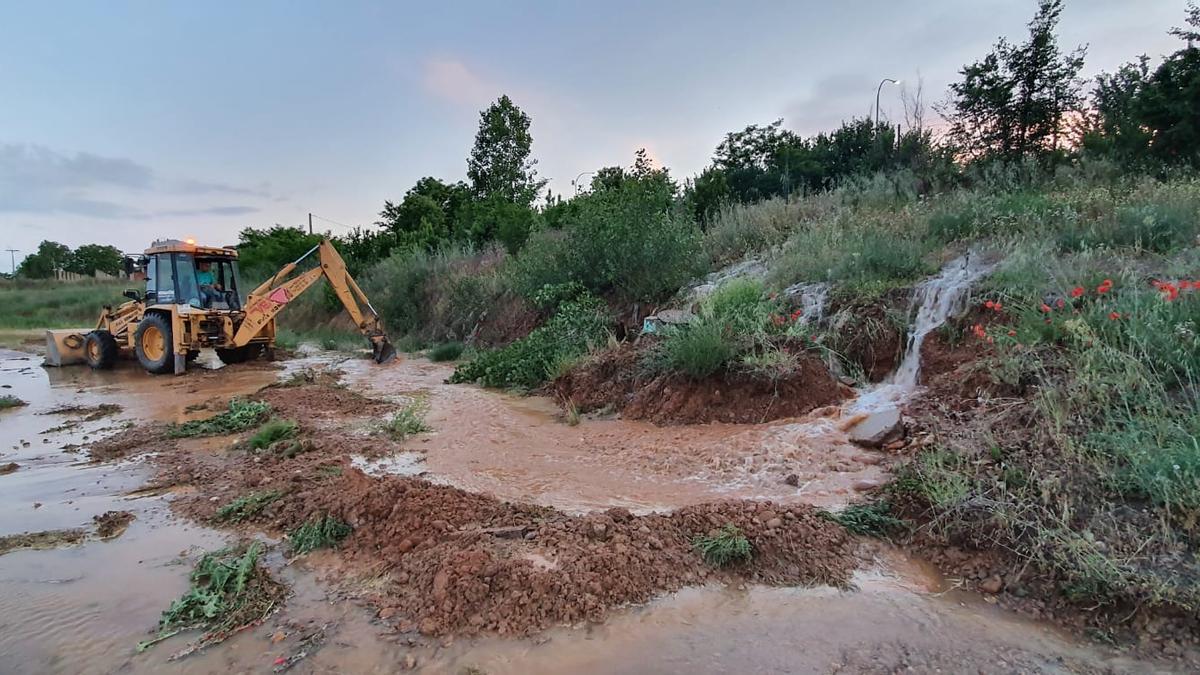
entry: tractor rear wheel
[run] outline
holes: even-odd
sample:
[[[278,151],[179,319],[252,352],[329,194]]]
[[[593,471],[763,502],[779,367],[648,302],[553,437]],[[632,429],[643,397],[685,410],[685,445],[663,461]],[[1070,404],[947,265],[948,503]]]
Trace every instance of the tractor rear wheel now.
[[[174,352],[171,326],[166,317],[158,313],[147,313],[139,323],[134,336],[135,350],[138,359],[143,368],[152,374],[164,374],[174,372]]]
[[[250,344],[242,347],[232,348],[218,348],[215,350],[220,360],[227,365],[237,364],[257,358],[262,351],[262,344]]]
[[[118,358],[119,348],[115,339],[108,330],[95,330],[86,335],[84,347],[86,360],[91,369],[111,369]]]

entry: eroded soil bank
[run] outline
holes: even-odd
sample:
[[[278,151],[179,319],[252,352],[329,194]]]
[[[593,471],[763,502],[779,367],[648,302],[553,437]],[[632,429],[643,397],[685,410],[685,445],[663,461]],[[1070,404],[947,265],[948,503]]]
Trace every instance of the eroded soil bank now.
[[[892,672],[902,668],[992,672],[1153,670],[997,611],[974,596],[941,593],[952,587],[889,552],[860,547],[840,527],[817,515],[808,502],[843,504],[858,495],[853,484],[878,465],[827,456],[878,457],[846,445],[831,417],[744,426],[659,427],[623,420],[589,420],[566,426],[548,400],[512,398],[439,381],[449,369],[415,359],[379,368],[353,360],[340,364],[345,389],[322,378],[259,393],[280,416],[298,422],[304,450],[291,456],[249,452],[241,435],[165,440],[162,426],[144,424],[138,406],[153,406],[162,420],[210,416],[234,396],[251,396],[279,374],[329,363],[320,358],[287,364],[288,372],[262,368],[161,379],[114,373],[114,382],[79,379],[48,388],[45,371],[6,359],[1,374],[33,405],[0,422],[21,430],[10,455],[23,469],[0,479],[4,533],[84,526],[106,511],[127,510],[136,516],[123,536],[56,550],[12,552],[0,560],[0,670],[7,672],[257,672],[304,651],[293,672],[390,672],[412,666],[431,672],[613,672],[680,671]],[[275,543],[283,531],[316,512],[337,514],[357,527],[341,548],[286,563],[286,540],[273,548],[267,564],[294,592],[279,613],[217,647],[179,661],[166,660],[188,643],[181,635],[140,656],[131,647],[153,629],[159,613],[186,587],[188,571],[198,554],[250,533]],[[728,523],[740,526],[761,554],[748,566],[721,572],[704,564],[690,546],[693,535]],[[71,401],[88,405],[106,401],[123,406],[113,417],[57,432],[37,412]],[[284,494],[258,515],[231,529],[208,519],[239,494],[277,490]],[[394,409],[423,400],[432,432],[396,441],[378,431]],[[80,463],[77,447],[112,432],[108,461]],[[412,456],[405,469],[425,476],[365,475],[356,466],[388,467],[381,459]],[[605,495],[604,490],[640,473],[645,479],[635,490]],[[811,476],[793,486],[782,479],[797,470]],[[762,584],[817,584],[811,591]],[[721,501],[728,495],[759,497],[753,501]]]

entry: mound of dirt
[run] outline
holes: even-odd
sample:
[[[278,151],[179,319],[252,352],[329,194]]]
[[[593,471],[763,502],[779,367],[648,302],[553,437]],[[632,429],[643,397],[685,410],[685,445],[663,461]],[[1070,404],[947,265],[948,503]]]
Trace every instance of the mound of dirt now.
[[[402,447],[386,439],[348,435],[344,428],[362,424],[363,416],[382,403],[362,400],[337,386],[303,385],[260,392],[279,411],[305,411],[310,418],[345,408],[340,424],[300,425],[308,450],[302,454],[252,453],[231,446],[221,451],[199,451],[187,441],[164,445],[161,439],[143,438],[160,485],[191,485],[170,502],[175,511],[217,526],[230,526],[213,518],[224,505],[254,494],[272,494],[235,526],[287,534],[315,517],[334,516],[354,528],[339,547],[333,573],[351,579],[372,578],[357,593],[399,630],[438,635],[489,632],[524,635],[561,623],[602,619],[611,608],[651,599],[658,594],[709,581],[753,581],[771,584],[846,584],[857,562],[848,533],[807,505],[786,506],[763,502],[722,502],[691,507],[666,515],[635,516],[620,508],[578,517],[537,505],[512,503],[407,476],[369,476],[352,466],[351,457],[375,445],[395,453]],[[693,547],[693,540],[728,525],[736,526],[753,546],[751,561],[721,569],[710,567]]]
[[[632,602],[645,602],[658,594],[710,580],[742,579],[771,584],[846,584],[855,563],[847,533],[806,506],[778,506],[765,501],[704,504],[665,515],[636,516],[623,509],[575,517],[542,507],[509,503],[412,478],[371,477],[352,469],[339,478],[290,494],[276,510],[274,522],[285,529],[320,513],[330,513],[353,525],[354,533],[342,544],[346,557],[377,569],[382,565],[391,581],[371,601],[396,618],[400,629],[416,629],[427,635],[492,631],[504,634],[526,634],[560,623],[602,619],[609,609]],[[728,524],[736,525],[754,546],[750,563],[721,570],[708,567],[693,547],[693,540]]]
[[[805,352],[797,353],[794,367],[776,377],[740,370],[727,371],[697,381],[681,374],[646,374],[641,366],[642,348],[628,343],[595,355],[551,384],[555,396],[563,407],[573,406],[583,413],[604,410],[620,411],[624,418],[646,420],[659,424],[689,424],[715,422],[736,423],[757,423],[803,415],[815,409],[839,402],[852,395],[852,391],[836,379],[819,359]]]
[[[89,458],[94,462],[110,461],[123,458],[132,453],[148,451],[152,449],[166,449],[174,445],[174,441],[166,436],[167,425],[152,423],[129,428],[88,445]]]

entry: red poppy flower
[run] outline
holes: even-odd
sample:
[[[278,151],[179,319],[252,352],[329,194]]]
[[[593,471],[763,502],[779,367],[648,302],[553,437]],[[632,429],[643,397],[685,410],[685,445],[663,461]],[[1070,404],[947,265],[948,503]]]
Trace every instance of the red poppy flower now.
[[[996,306],[995,305],[994,301],[990,300],[989,300],[984,303],[984,307],[987,309],[992,309]]]
[[[1015,337],[1017,333],[1016,332],[1015,330],[1009,330],[1008,332],[1008,336],[1013,337]]]
[[[1112,320],[1118,320],[1121,318],[1121,314],[1117,312],[1114,311],[1109,314],[1109,319]]]
[[[1097,288],[1097,292],[1100,294],[1104,294],[1108,292],[1112,287],[1112,283],[1111,279],[1105,279]]]
[[[1085,289],[1081,286],[1077,286],[1072,290],[1070,294],[1072,298],[1077,298],[1081,296],[1085,293]]]
[[[1056,306],[1060,309],[1064,308],[1066,303],[1064,299],[1059,298],[1056,302]]]
[[[997,312],[1001,311],[1003,306],[1001,302],[998,301],[994,303],[993,308]]]
[[[1040,310],[1044,313],[1048,313],[1052,311],[1050,306],[1044,303],[1040,306]]]

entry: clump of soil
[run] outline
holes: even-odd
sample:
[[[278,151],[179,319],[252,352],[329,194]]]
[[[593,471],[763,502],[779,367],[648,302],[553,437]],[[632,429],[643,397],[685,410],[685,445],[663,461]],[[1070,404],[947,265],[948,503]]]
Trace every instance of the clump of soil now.
[[[96,534],[102,539],[106,540],[115,538],[121,536],[136,517],[128,511],[108,511],[101,515],[94,516],[93,520],[96,525]]]
[[[906,345],[905,321],[898,319],[907,315],[911,293],[909,289],[892,289],[882,297],[870,302],[852,301],[839,304],[836,300],[824,330],[829,346],[854,366],[860,368],[869,382],[880,382],[894,372],[899,363]]]
[[[86,535],[85,531],[81,529],[72,529],[68,530],[56,530],[17,534],[0,537],[0,555],[20,549],[42,550],[77,544],[83,541]]]
[[[8,463],[0,465],[0,475],[4,475],[12,473],[16,471],[19,467],[18,463],[12,462],[8,462]]]
[[[555,380],[550,386],[561,405],[585,413],[604,410],[620,411],[624,418],[648,420],[658,424],[688,424],[713,422],[756,423],[803,415],[815,409],[836,403],[852,395],[852,391],[836,379],[818,358],[806,352],[794,353],[794,366],[773,376],[746,370],[728,370],[697,381],[679,373],[649,374],[642,365],[643,348],[627,343],[616,348],[595,354],[579,366]]]
[[[131,427],[93,443],[88,447],[89,457],[95,462],[108,461],[123,458],[134,452],[142,452],[154,449],[165,450],[174,446],[176,441],[166,436],[167,425],[153,423]]]

